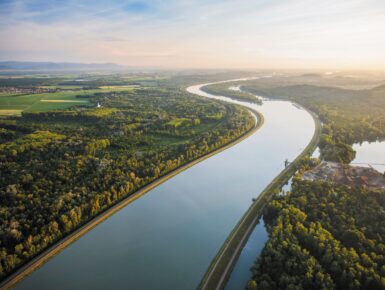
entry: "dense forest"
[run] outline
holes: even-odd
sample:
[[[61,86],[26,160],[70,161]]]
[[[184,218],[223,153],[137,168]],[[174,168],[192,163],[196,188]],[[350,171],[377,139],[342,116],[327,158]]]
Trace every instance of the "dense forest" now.
[[[194,96],[175,88],[167,87],[160,88],[155,80],[148,86],[141,86],[126,91],[94,93],[80,96],[89,100],[87,106],[76,106],[69,109],[43,112],[23,112],[21,117],[0,117],[0,221],[0,277],[3,278],[16,268],[107,208],[133,193],[145,185],[180,166],[228,143],[254,127],[256,121],[246,109],[233,105]]]
[[[284,98],[294,101],[315,112],[320,118],[323,123],[323,132],[319,145],[322,158],[326,160],[347,163],[354,159],[355,153],[351,146],[354,142],[370,141],[374,141],[378,139],[385,138],[385,85],[377,86],[373,88],[357,89],[344,88],[332,86],[323,86],[323,84],[339,84],[338,80],[333,82],[328,77],[327,81],[320,76],[311,77],[309,82],[309,77],[280,77],[268,78],[250,81],[242,84],[242,89],[256,94],[273,98]],[[349,81],[354,84],[355,79]],[[344,83],[349,83],[346,79]]]
[[[305,181],[300,178],[301,170],[314,166],[314,162],[304,162],[303,167],[293,180],[291,191],[284,195],[276,195],[265,208],[264,217],[269,235],[269,239],[253,268],[253,277],[247,285],[247,289],[385,289],[385,192],[361,188],[352,188],[327,182]],[[319,145],[322,159],[344,163],[348,163],[356,156],[350,144],[355,142],[372,141],[385,138],[385,87],[352,89],[348,87],[324,86],[320,76],[312,76],[310,81],[307,75],[305,78],[291,77],[259,80],[244,84],[243,89],[260,95],[276,98],[284,98],[295,101],[317,113],[323,122],[322,136]],[[341,83],[341,78],[335,81],[328,79],[328,84]]]
[[[269,235],[269,239],[255,265],[253,269],[253,279],[249,281],[247,289],[385,289],[385,193],[359,188],[350,188],[340,185],[333,185],[323,182],[310,182],[297,179],[293,181],[291,193],[283,196],[277,196],[270,202],[265,210],[264,215]]]

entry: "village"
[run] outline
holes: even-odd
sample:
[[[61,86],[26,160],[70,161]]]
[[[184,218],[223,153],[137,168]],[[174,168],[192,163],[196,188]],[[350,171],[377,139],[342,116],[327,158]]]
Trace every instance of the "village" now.
[[[34,94],[47,93],[51,93],[60,91],[60,89],[59,88],[51,87],[44,87],[40,86],[30,87],[14,87],[10,86],[2,87],[0,85],[0,93],[9,94],[14,94],[12,95],[19,94]]]

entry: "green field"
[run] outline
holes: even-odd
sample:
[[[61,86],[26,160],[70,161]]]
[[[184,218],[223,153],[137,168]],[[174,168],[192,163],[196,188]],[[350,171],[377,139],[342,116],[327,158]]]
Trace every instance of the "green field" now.
[[[167,123],[167,125],[168,125],[172,126],[176,128],[182,126],[180,125],[184,125],[182,124],[191,120],[190,119],[184,118],[176,118],[172,120]]]
[[[33,112],[37,112],[68,108],[77,105],[87,105],[89,102],[88,98],[80,98],[77,96],[88,96],[96,93],[122,91],[132,90],[132,88],[116,86],[111,86],[103,88],[90,90],[69,91],[49,93],[17,95],[13,94],[0,94],[0,115],[20,115],[22,111]]]

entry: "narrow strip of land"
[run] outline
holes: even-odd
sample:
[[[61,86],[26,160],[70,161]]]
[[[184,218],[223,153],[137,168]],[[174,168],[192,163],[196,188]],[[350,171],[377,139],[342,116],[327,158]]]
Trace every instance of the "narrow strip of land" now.
[[[290,178],[296,171],[300,160],[304,157],[310,155],[315,149],[318,143],[321,130],[321,125],[317,116],[312,112],[305,109],[313,118],[315,125],[315,130],[311,141],[298,157],[292,162],[266,187],[252,204],[232,231],[213,260],[201,282],[198,288],[203,290],[224,289],[224,288],[234,266],[247,240],[259,219],[264,208],[275,192],[281,188]]]
[[[17,270],[0,283],[0,289],[10,289],[13,287],[25,277],[40,267],[55,255],[85,234],[93,228],[127,205],[146,193],[174,176],[198,163],[235,145],[252,135],[263,125],[264,120],[263,115],[258,112],[251,109],[247,109],[256,117],[256,122],[254,127],[235,140],[233,140],[217,149],[183,165],[145,186],[113,206],[109,208],[68,235],[24,265]]]

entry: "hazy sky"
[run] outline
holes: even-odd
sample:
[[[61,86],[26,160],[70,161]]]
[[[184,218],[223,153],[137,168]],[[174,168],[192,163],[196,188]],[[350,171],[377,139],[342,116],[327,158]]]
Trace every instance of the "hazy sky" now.
[[[105,1],[91,0],[87,1],[65,0],[26,0],[14,1],[0,0],[0,60],[64,61],[87,62],[112,62],[136,66],[150,66],[190,68],[313,68],[338,68],[385,69],[385,0],[380,0],[199,0],[195,1],[181,0],[128,1],[120,0]]]

